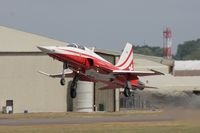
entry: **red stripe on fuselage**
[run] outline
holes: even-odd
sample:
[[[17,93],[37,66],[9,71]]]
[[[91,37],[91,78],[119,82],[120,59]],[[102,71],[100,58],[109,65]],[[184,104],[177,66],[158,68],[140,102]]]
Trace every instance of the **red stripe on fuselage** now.
[[[83,65],[84,61],[88,58],[90,58],[94,60],[95,65],[101,67],[99,68],[104,68],[112,70],[117,70],[119,69],[112,64],[108,62],[106,62],[103,60],[101,60],[93,56],[86,54],[70,50],[63,49],[59,49],[62,50],[73,53],[77,54],[79,55],[75,55],[61,54],[57,53],[51,54],[52,58],[55,54],[55,58],[61,61],[65,61],[72,62],[74,63]],[[81,57],[84,56],[86,57]]]

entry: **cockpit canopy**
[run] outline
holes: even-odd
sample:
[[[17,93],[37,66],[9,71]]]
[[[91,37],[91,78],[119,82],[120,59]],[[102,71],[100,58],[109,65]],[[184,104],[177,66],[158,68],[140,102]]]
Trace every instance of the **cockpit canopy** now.
[[[85,47],[81,45],[74,43],[67,45],[67,47],[71,47],[78,48],[84,50],[85,50]]]

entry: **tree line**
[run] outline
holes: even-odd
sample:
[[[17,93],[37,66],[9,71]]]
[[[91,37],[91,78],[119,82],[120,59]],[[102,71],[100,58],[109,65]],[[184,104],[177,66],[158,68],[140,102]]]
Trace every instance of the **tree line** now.
[[[200,39],[195,40],[186,41],[183,43],[178,45],[176,54],[174,55],[173,56],[174,59],[181,60],[200,60]],[[159,47],[153,47],[145,45],[143,46],[133,46],[134,48],[134,53],[142,54],[144,55],[157,56],[162,57],[163,55],[163,48]]]
[[[179,44],[177,50],[177,52],[175,56],[175,59],[182,60],[199,60],[200,58],[200,39],[196,39],[198,40],[193,40],[184,42],[183,44]]]
[[[133,46],[134,52],[135,53],[141,54],[144,55],[157,56],[162,57],[163,55],[163,48],[156,46],[150,47],[152,46],[145,45],[143,46]]]

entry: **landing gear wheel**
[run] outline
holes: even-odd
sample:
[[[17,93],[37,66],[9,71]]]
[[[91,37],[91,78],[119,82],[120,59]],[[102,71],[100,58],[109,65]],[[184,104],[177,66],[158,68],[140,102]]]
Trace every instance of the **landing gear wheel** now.
[[[70,92],[71,98],[76,98],[76,89],[75,88],[71,88]]]
[[[78,88],[77,87],[77,82],[74,82],[74,80],[71,84],[71,88],[74,89]]]
[[[131,92],[129,88],[127,86],[124,90],[124,96],[126,97],[130,97],[131,96]]]
[[[64,73],[65,69],[69,68],[68,67],[68,64],[66,62],[64,63],[63,64],[62,76],[60,82],[60,83],[63,87],[65,84],[65,74]]]
[[[63,78],[61,78],[60,83],[63,87],[65,84],[65,79]]]
[[[76,93],[77,85],[78,77],[75,76],[71,84],[70,88],[70,92],[71,98],[76,98]]]

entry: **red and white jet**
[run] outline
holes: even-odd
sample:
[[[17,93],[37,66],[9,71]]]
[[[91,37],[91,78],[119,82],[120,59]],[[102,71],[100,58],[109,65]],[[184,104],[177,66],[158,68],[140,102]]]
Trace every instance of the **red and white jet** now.
[[[47,54],[51,57],[60,61],[63,62],[63,69],[62,73],[58,74],[48,74],[41,71],[39,72],[50,77],[56,78],[61,77],[60,84],[65,86],[65,77],[74,77],[70,89],[70,94],[72,98],[76,98],[76,93],[77,81],[79,80],[97,82],[101,82],[105,84],[105,86],[99,89],[109,89],[124,88],[124,95],[127,97],[131,96],[131,89],[135,90],[138,89],[142,90],[147,87],[141,82],[139,80],[138,76],[160,75],[161,73],[153,70],[149,71],[134,71],[133,48],[131,44],[127,43],[119,59],[118,64],[114,65],[95,53],[94,50],[95,49],[91,50],[86,47],[75,44],[70,44],[64,47],[54,46],[37,46],[41,51]]]

